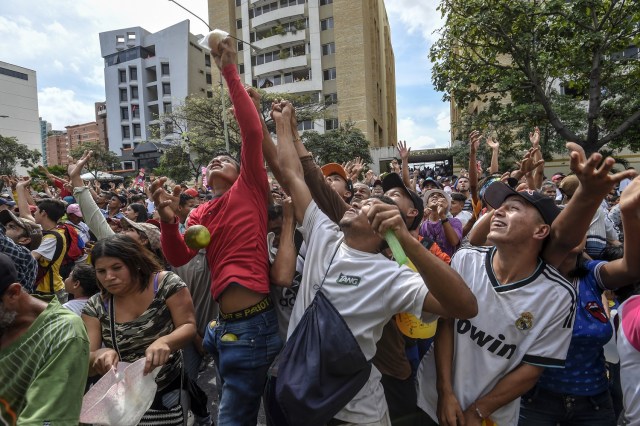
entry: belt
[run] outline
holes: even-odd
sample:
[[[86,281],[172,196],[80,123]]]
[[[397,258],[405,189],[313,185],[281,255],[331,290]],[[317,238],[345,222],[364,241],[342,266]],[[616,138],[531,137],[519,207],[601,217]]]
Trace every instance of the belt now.
[[[220,310],[219,315],[220,319],[229,322],[246,319],[248,319],[267,311],[273,309],[274,307],[269,297],[266,297],[254,305],[238,311],[231,313],[226,314]]]

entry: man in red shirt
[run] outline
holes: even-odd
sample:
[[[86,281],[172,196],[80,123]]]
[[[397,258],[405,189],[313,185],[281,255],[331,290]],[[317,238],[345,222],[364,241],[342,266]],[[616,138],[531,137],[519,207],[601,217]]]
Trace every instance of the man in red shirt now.
[[[211,293],[221,306],[217,325],[208,327],[204,342],[205,348],[213,353],[222,381],[222,393],[220,403],[218,425],[255,424],[266,379],[266,371],[283,345],[278,333],[277,317],[269,296],[269,272],[266,231],[267,225],[268,181],[263,162],[262,145],[263,133],[262,126],[256,107],[241,82],[237,71],[235,42],[227,38],[218,45],[219,56],[212,54],[226,81],[242,137],[241,164],[228,154],[216,155],[207,166],[207,184],[212,188],[213,199],[192,210],[186,227],[198,224],[207,227],[211,235],[211,241],[207,248],[207,259],[211,272]],[[179,197],[172,197],[161,188],[166,179],[162,178],[153,183],[151,190],[161,219],[161,239],[164,255],[172,266],[185,265],[199,251],[188,248],[179,232],[179,224],[176,218]]]

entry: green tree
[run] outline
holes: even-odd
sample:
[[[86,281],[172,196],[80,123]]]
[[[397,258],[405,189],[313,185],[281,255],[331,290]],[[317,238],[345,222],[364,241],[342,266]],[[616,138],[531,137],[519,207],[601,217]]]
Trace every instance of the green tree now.
[[[356,157],[361,157],[364,163],[371,163],[372,161],[369,150],[370,142],[366,139],[364,134],[360,129],[356,128],[353,122],[347,121],[337,129],[321,134],[314,131],[307,131],[302,135],[302,139],[306,147],[314,156],[319,165],[333,162],[342,163],[352,160]]]
[[[213,87],[212,98],[188,97],[183,104],[174,108],[172,112],[163,115],[161,119],[173,127],[174,132],[181,134],[181,139],[163,153],[156,173],[165,175],[177,181],[186,181],[194,177],[198,178],[201,174],[201,167],[206,166],[213,156],[217,153],[226,151],[223,115],[223,102],[226,108],[225,112],[227,119],[229,138],[229,150],[232,155],[239,156],[241,145],[240,131],[230,108],[231,102],[226,91],[222,91],[217,87]],[[272,102],[277,99],[286,98],[296,105],[296,114],[300,121],[322,117],[327,107],[322,103],[315,102],[308,96],[274,93],[269,93],[259,90],[261,97],[261,113],[270,131],[275,133],[275,125],[269,114]],[[155,137],[160,138],[158,133]]]
[[[613,0],[555,0],[533,1],[493,0],[441,0],[440,10],[446,20],[440,38],[431,48],[430,57],[434,64],[432,78],[436,88],[445,93],[444,99],[454,101],[462,110],[473,102],[482,101],[484,110],[463,119],[461,128],[453,129],[456,138],[466,140],[467,125],[497,131],[503,143],[523,141],[522,133],[528,133],[535,124],[541,127],[543,149],[551,153],[563,145],[559,141],[571,140],[579,143],[588,153],[596,151],[605,145],[616,148],[627,146],[635,150],[640,149],[640,93],[631,89],[640,76],[640,63],[637,59],[637,49],[628,47],[637,45],[640,32],[640,2]]]
[[[86,166],[86,170],[96,178],[99,171],[105,172],[110,171],[115,169],[117,164],[120,162],[119,157],[114,153],[105,148],[104,144],[97,142],[86,142],[73,149],[69,154],[72,159],[77,160],[82,157],[83,153],[90,150],[94,152]]]
[[[26,168],[31,167],[41,159],[41,152],[38,150],[31,150],[25,145],[20,143],[16,137],[4,137],[0,134],[0,175],[11,175],[15,174],[15,169],[16,165]]]

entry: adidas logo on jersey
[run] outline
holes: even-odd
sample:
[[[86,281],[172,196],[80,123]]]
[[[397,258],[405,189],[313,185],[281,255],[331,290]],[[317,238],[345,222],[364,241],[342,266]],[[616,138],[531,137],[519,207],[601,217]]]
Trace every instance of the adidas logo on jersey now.
[[[357,276],[351,276],[340,273],[338,278],[336,282],[338,283],[336,284],[341,284],[354,286],[358,286],[360,282],[361,278]]]
[[[457,325],[457,332],[462,335],[469,334],[470,339],[475,342],[479,346],[487,350],[492,353],[510,360],[515,352],[517,346],[513,344],[507,344],[504,342],[505,336],[500,333],[497,338],[479,329],[468,320],[458,320]]]

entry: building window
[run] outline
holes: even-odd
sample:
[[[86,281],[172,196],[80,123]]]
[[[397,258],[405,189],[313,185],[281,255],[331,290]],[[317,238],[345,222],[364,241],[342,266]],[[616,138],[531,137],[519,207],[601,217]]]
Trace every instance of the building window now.
[[[335,80],[336,78],[336,68],[330,68],[323,71],[323,76],[324,80]]]
[[[299,131],[310,130],[314,129],[314,122],[311,120],[304,120],[306,121],[299,122],[298,125],[298,129]]]
[[[237,19],[236,22],[236,27],[237,29],[241,29],[242,27],[242,19]]]
[[[161,75],[170,75],[170,71],[169,64],[167,63],[162,63],[161,66]]]
[[[323,31],[334,28],[334,22],[333,17],[332,17],[322,20],[321,21],[321,31]]]
[[[325,101],[325,105],[331,105],[336,104],[338,100],[337,93],[333,93],[325,95],[324,99]]]
[[[130,170],[134,169],[133,162],[129,161],[126,161],[122,163],[123,165],[123,170]]]
[[[117,35],[116,38],[116,43],[121,44],[121,43],[125,43],[125,39],[124,35]]]
[[[128,125],[126,126],[122,126],[122,138],[125,139],[129,139],[130,137],[130,129]]]
[[[137,123],[136,123],[134,124],[133,125],[133,131],[134,137],[141,137],[141,125]]]
[[[127,34],[127,38],[129,41],[133,41],[136,39],[136,35],[135,32],[128,32]]]
[[[241,6],[242,2],[242,0],[236,0],[235,3],[236,7],[237,7]]]
[[[333,2],[333,0],[320,0],[320,6],[332,4]]]
[[[306,0],[281,0],[280,3],[280,7],[283,7],[294,6],[298,4],[305,4]]]
[[[213,98],[213,92],[211,91],[207,91],[207,98]]]
[[[122,149],[129,149],[131,148],[131,144],[129,143],[123,143],[122,147],[124,148]]]
[[[336,52],[335,47],[335,43],[333,42],[330,43],[322,45],[322,52],[323,56],[335,54]]]
[[[211,58],[209,54],[205,54],[205,66],[207,66],[211,67]]]
[[[138,105],[132,105],[131,110],[133,119],[140,118],[140,109]]]
[[[243,74],[245,73],[245,69],[244,64],[239,64],[238,67],[238,72],[239,74]]]
[[[129,114],[128,107],[121,107],[121,119],[124,120],[128,120],[129,118]]]
[[[137,81],[137,68],[135,67],[131,67],[130,66],[129,71],[130,80],[135,81]]]
[[[212,75],[210,73],[206,73],[206,83],[208,84],[212,84]]]
[[[257,7],[254,8],[249,10],[250,14],[250,18],[256,17],[261,15],[262,14],[270,12],[278,9],[278,2],[276,1],[277,2],[272,2],[272,3]]]
[[[237,49],[238,53],[239,51],[243,51],[244,49],[244,43],[240,41],[238,41],[237,44]]]
[[[120,88],[120,101],[123,102],[128,100],[127,94],[127,90],[126,88],[122,88],[121,90]]]
[[[126,70],[122,69],[120,70],[118,70],[119,80],[120,83],[126,83]]]
[[[171,113],[172,111],[172,104],[170,103],[165,103],[163,104],[164,108],[164,112],[167,113]]]
[[[138,87],[132,87],[130,88],[131,92],[131,100],[138,99]]]
[[[334,130],[338,129],[339,125],[337,117],[332,119],[329,119],[325,120],[325,130]]]
[[[164,127],[165,135],[168,135],[174,133],[174,130],[173,123],[169,122],[165,122]]]
[[[163,91],[163,95],[170,95],[171,93],[171,88],[170,83],[163,83],[162,85]]]
[[[1,67],[0,68],[0,74],[28,81],[28,76],[27,74],[12,70]]]

